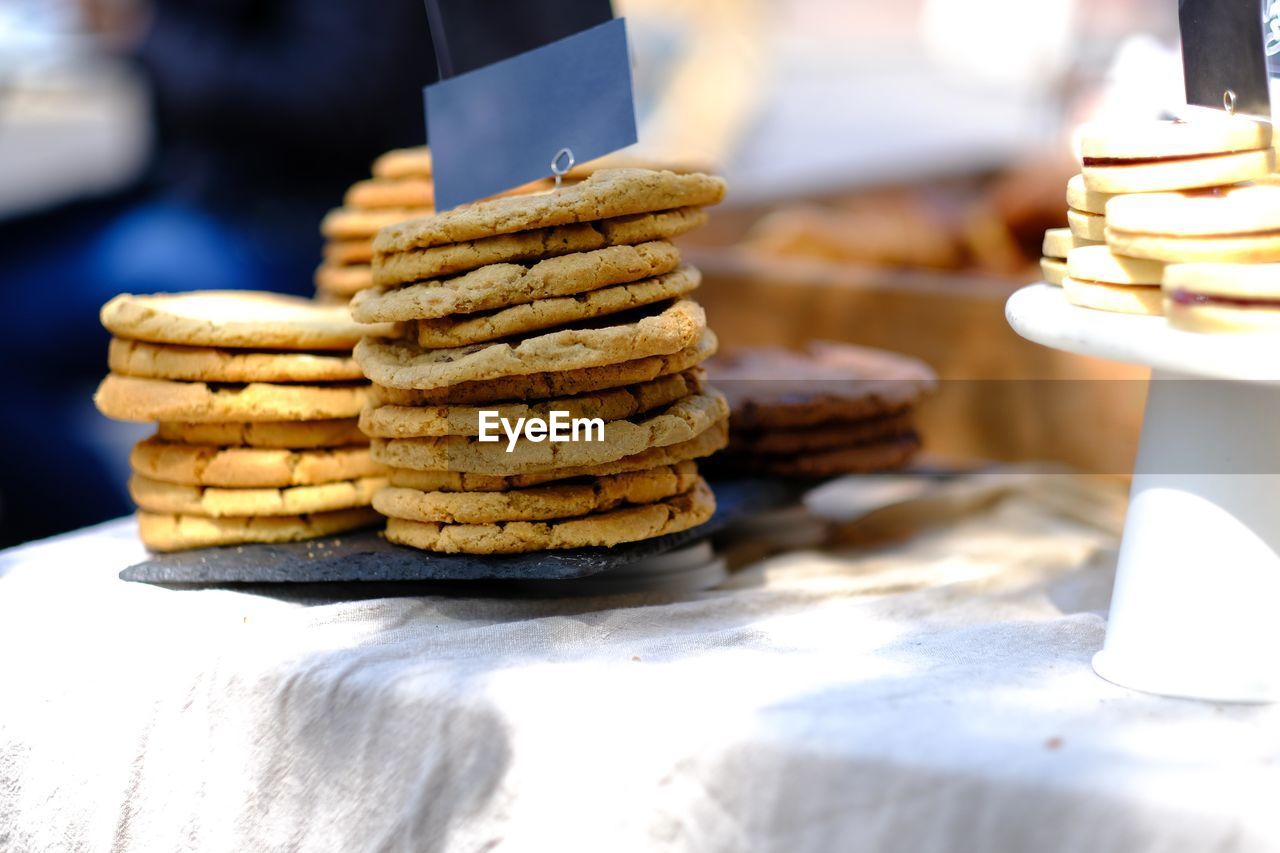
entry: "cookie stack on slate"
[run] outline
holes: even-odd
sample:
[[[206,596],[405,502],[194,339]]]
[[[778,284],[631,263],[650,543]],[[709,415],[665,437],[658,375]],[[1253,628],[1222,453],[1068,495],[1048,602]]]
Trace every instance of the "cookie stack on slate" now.
[[[1269,123],[1198,109],[1189,120],[1088,125],[1082,130],[1083,170],[1068,184],[1067,199],[1072,243],[1066,257],[1065,277],[1054,260],[1068,242],[1057,230],[1046,232],[1044,271],[1047,280],[1063,285],[1068,300],[1080,306],[1121,313],[1162,314],[1165,303],[1161,290],[1166,262],[1257,257],[1258,235],[1272,227],[1266,215],[1241,218],[1233,213],[1249,207],[1261,209],[1251,197],[1240,202],[1238,184],[1267,178],[1276,164]],[[1237,197],[1237,202],[1220,202],[1220,198]]]
[[[326,239],[322,262],[315,272],[315,282],[319,296],[329,301],[346,302],[356,293],[373,285],[371,267],[373,238],[380,227],[431,214],[433,210],[432,160],[427,147],[392,150],[379,157],[372,166],[372,177],[353,184],[346,193],[342,207],[330,211],[321,223],[321,231]]]
[[[599,170],[581,183],[538,194],[492,200],[382,230],[375,241],[374,289],[360,293],[351,306],[358,321],[399,324],[398,336],[368,335],[355,353],[373,387],[360,425],[372,438],[373,458],[391,466],[390,486],[375,495],[374,506],[388,516],[387,537],[394,542],[434,551],[492,553],[613,545],[685,530],[709,519],[715,501],[692,460],[711,454],[726,442],[728,407],[723,397],[705,385],[700,365],[717,347],[700,305],[688,298],[700,279],[668,241],[704,223],[704,207],[721,201],[725,183],[716,177],[639,169]],[[480,440],[481,418],[547,418],[557,411],[566,419],[600,418],[604,435],[584,429],[576,441]]]
[[[369,526],[380,519],[369,506],[375,491],[385,483],[385,471],[373,461],[357,422],[369,387],[350,352],[365,328],[353,322],[346,306],[322,306],[300,298],[253,292],[197,292],[173,295],[120,295],[103,306],[100,319],[113,336],[109,351],[110,372],[94,397],[99,409],[109,417],[127,421],[158,422],[158,432],[133,448],[130,491],[139,507],[139,531],[146,546],[159,551],[221,545],[300,540]]]
[[[731,438],[728,450],[715,459],[717,469],[736,474],[760,474],[799,478],[820,478],[895,469],[907,464],[921,446],[914,424],[914,405],[935,386],[935,375],[923,362],[893,353],[832,342],[812,342],[803,353],[777,348],[742,349],[709,364],[710,377],[732,402]]]

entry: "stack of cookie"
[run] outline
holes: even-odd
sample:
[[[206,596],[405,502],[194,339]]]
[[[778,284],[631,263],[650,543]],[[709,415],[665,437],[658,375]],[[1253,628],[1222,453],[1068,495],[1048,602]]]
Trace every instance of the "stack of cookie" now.
[[[1166,262],[1194,259],[1168,247],[1169,240],[1231,234],[1230,225],[1211,213],[1225,206],[1209,203],[1210,216],[1197,222],[1158,214],[1171,205],[1189,209],[1202,205],[1197,200],[1222,196],[1228,187],[1266,178],[1276,166],[1269,124],[1243,117],[1199,110],[1188,120],[1088,125],[1082,131],[1083,173],[1070,180],[1067,191],[1068,215],[1073,244],[1067,254],[1065,275],[1059,280],[1072,304],[1113,312],[1160,315],[1165,309],[1160,287]],[[1062,273],[1050,252],[1065,249],[1065,240],[1054,232],[1046,233],[1044,273],[1051,283]]]
[[[730,443],[727,452],[716,457],[717,468],[733,474],[760,474],[800,478],[816,478],[889,470],[906,465],[919,449],[921,440],[915,428],[914,407],[935,385],[935,375],[923,362],[893,353],[839,343],[813,342],[802,353],[776,348],[743,349],[713,361],[709,368],[711,379],[726,392],[732,406]]]
[[[390,150],[374,161],[372,168],[372,177],[353,184],[344,197],[343,206],[330,211],[321,223],[321,231],[326,239],[322,262],[315,272],[315,282],[318,294],[325,301],[346,302],[356,293],[373,285],[371,266],[373,237],[381,227],[432,214],[434,201],[431,155],[426,147]]]
[[[382,230],[375,241],[374,289],[359,293],[351,308],[361,322],[398,324],[398,336],[370,334],[356,347],[356,357],[374,386],[360,425],[372,438],[373,458],[391,467],[390,486],[375,495],[374,506],[389,516],[386,536],[394,542],[434,551],[492,553],[613,545],[683,530],[708,520],[714,509],[714,498],[692,462],[725,445],[728,407],[723,397],[708,387],[698,366],[717,346],[701,307],[687,297],[700,281],[668,240],[703,224],[706,206],[721,201],[724,181],[707,175],[624,169],[598,171],[581,183],[544,193],[497,199]],[[558,419],[575,426],[560,442],[546,432]],[[537,423],[510,440],[504,428]]]
[[[369,506],[375,491],[385,483],[385,471],[371,459],[367,440],[358,429],[357,417],[366,400],[367,384],[350,351],[366,327],[355,324],[344,306],[322,306],[300,298],[253,292],[199,292],[175,295],[120,295],[103,306],[100,319],[113,336],[109,351],[110,372],[94,397],[99,409],[108,416],[125,421],[158,422],[158,432],[133,448],[130,491],[139,507],[139,531],[146,546],[159,551],[244,543],[296,541],[368,526],[380,518]]]

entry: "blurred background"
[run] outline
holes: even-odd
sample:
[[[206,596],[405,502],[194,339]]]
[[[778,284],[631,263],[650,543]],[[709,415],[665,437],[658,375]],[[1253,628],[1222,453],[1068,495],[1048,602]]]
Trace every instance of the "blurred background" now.
[[[1070,131],[1087,116],[1150,114],[1183,100],[1174,0],[617,0],[614,9],[630,21],[642,154],[715,163],[731,184],[730,201],[686,249],[707,276],[702,299],[723,342],[796,344],[811,335],[881,346],[923,356],[948,381],[929,412],[926,435],[935,454],[961,460],[1051,458],[1098,471],[1127,471],[1142,403],[1138,373],[1032,347],[1004,327],[1002,300],[1035,276],[1042,230],[1065,224],[1063,187],[1074,171]],[[250,287],[310,295],[321,246],[318,221],[383,150],[423,143],[420,88],[436,76],[430,37],[419,0],[0,0],[0,342],[6,394],[0,467],[0,544],[10,544],[125,514],[128,446],[150,429],[109,422],[94,411],[90,395],[105,369],[106,334],[98,327],[97,310],[114,293]]]

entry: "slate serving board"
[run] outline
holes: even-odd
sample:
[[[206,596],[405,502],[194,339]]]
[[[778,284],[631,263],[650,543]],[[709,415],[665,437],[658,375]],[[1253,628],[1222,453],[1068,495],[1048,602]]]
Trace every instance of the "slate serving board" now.
[[[749,514],[782,506],[796,500],[800,493],[796,486],[776,480],[754,479],[715,480],[711,484],[717,499],[717,511],[711,520],[696,528],[655,539],[605,548],[590,548],[511,555],[457,555],[435,554],[391,544],[373,530],[296,543],[231,546],[162,554],[121,571],[122,580],[166,584],[321,583],[415,581],[565,580],[584,577],[627,565],[704,539]]]

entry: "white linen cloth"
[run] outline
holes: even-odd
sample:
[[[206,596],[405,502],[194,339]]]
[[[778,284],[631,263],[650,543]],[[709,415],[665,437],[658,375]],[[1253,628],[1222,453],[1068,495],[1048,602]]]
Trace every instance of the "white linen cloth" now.
[[[1061,509],[1052,477],[890,545],[776,556],[736,574],[727,588],[677,599],[643,596],[566,600],[505,600],[388,594],[388,588],[167,589],[121,582],[115,573],[145,556],[127,520],[6,552],[0,563],[0,850],[806,851],[856,850],[1218,851],[1280,848],[1280,710],[1266,706],[1227,706],[1146,696],[1111,685],[1092,674],[1088,660],[1102,643],[1115,534]],[[1072,480],[1077,496],[1106,507],[1117,492]]]

